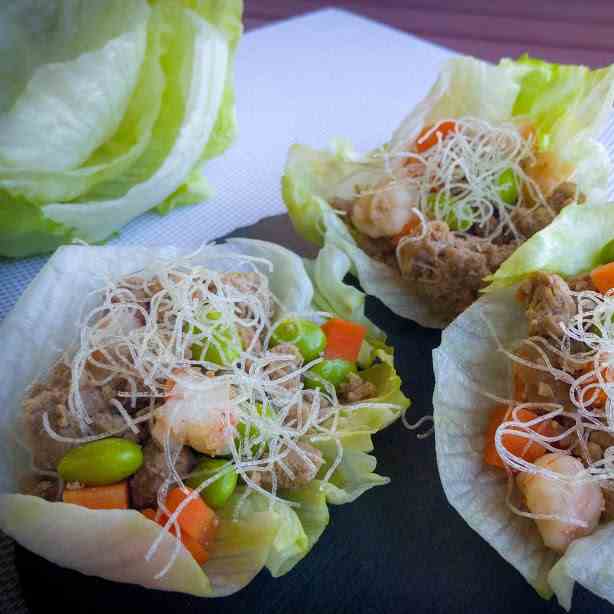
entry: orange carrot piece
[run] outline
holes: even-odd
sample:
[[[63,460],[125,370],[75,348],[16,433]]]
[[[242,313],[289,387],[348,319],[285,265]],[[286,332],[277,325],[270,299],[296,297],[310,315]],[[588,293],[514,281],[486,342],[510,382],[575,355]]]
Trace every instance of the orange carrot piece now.
[[[504,469],[505,465],[495,448],[495,432],[502,422],[512,420],[512,411],[506,407],[497,407],[491,415],[486,434],[486,444],[483,457],[486,464]],[[509,452],[529,462],[533,462],[545,454],[546,450],[543,446],[520,435],[507,434],[502,437],[502,444]],[[555,434],[554,428],[550,422],[543,422],[533,428],[535,432],[548,437]],[[537,414],[524,409],[517,411],[518,419],[522,422],[527,422],[536,418]]]
[[[206,544],[213,541],[218,525],[218,520],[214,511],[209,507],[205,503],[200,496],[196,496],[183,509],[178,518],[178,523],[181,528],[182,532],[186,534],[201,544]],[[166,506],[172,514],[178,507],[190,494],[185,492],[180,487],[176,487],[168,493],[166,501]]]
[[[426,126],[421,132],[416,141],[416,151],[419,153],[423,153],[432,147],[437,144],[438,140],[444,138],[450,133],[456,131],[456,122],[450,120],[448,121],[440,122],[434,130],[432,126]]]
[[[591,398],[596,394],[594,401],[592,401],[592,405],[597,408],[603,408],[608,398],[608,396],[603,387],[593,388],[586,392],[586,398]],[[601,371],[602,378],[608,383],[613,381],[614,373],[605,365]],[[588,362],[580,369],[585,373],[590,373],[595,370],[593,362]],[[599,381],[596,376],[592,376],[588,381],[583,384],[587,387],[590,385],[595,384]]]
[[[92,487],[87,487],[76,489],[64,489],[63,500],[66,503],[70,503],[93,509],[129,509],[129,499],[128,482],[124,481],[112,485]]]
[[[156,518],[157,514],[156,510],[155,510],[151,508],[146,508],[141,510],[141,513],[150,520],[156,522]]]
[[[591,271],[590,276],[594,285],[599,291],[604,294],[614,287],[614,261],[597,267]]]
[[[355,362],[359,355],[361,346],[367,332],[365,327],[356,323],[338,318],[332,318],[321,327],[327,338],[327,344],[324,353],[324,357],[328,359],[344,359],[351,362]]]
[[[204,546],[183,532],[182,531],[181,538],[182,543],[201,567],[208,560],[209,555]],[[144,516],[163,527],[168,519],[167,515],[162,515],[156,522],[157,511],[151,508],[146,508],[140,511]],[[174,527],[170,526],[170,533],[174,535],[176,534]]]
[[[209,558],[209,554],[203,545],[182,531],[181,536],[181,541],[184,546],[190,553],[201,567]],[[175,535],[175,529],[171,525],[170,530],[171,534]]]

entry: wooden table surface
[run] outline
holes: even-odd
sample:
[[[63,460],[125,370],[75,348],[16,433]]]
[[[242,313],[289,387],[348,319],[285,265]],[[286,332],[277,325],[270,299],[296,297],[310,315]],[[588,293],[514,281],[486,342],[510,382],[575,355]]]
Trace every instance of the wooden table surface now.
[[[272,22],[326,7],[333,6],[351,11],[411,33],[457,51],[493,61],[505,56],[512,57],[525,52],[555,62],[584,64],[595,67],[614,63],[614,0],[364,0],[325,1],[321,0],[245,0],[245,24],[247,29],[257,28]]]

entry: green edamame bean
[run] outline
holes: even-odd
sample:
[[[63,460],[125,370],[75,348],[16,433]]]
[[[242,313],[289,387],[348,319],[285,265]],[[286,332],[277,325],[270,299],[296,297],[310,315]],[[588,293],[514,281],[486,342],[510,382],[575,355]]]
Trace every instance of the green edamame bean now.
[[[271,336],[271,347],[283,343],[291,343],[295,345],[306,362],[313,360],[319,356],[323,352],[326,347],[326,336],[318,324],[308,320],[298,319],[286,319],[278,324],[275,328]]]
[[[212,483],[200,492],[201,497],[211,508],[220,508],[225,505],[233,493],[237,485],[238,475],[234,468],[233,468]],[[203,458],[197,465],[191,477],[186,480],[187,485],[192,488],[197,488],[206,480],[210,478],[227,464],[227,460],[221,459]]]
[[[509,204],[515,204],[518,199],[518,191],[516,178],[512,170],[513,169],[507,169],[499,175],[497,181],[498,191],[503,201]]]
[[[322,379],[331,384],[336,388],[343,383],[344,383],[350,373],[356,373],[357,369],[355,363],[342,359],[335,359],[331,360],[324,360],[316,365],[305,374],[304,384],[307,388],[318,389],[325,388],[320,379]]]
[[[67,482],[80,482],[88,486],[100,486],[112,484],[123,480],[136,472],[141,466],[143,462],[143,455],[140,445],[125,439],[112,437],[87,443],[69,451],[60,461],[57,468],[62,479]]]
[[[232,364],[239,360],[241,351],[241,343],[235,327],[225,326],[220,326],[213,330],[211,337],[207,345],[206,341],[194,343],[191,348],[193,357],[197,360],[202,360],[222,366],[227,366]],[[221,313],[216,311],[209,311],[203,319],[215,321],[221,319]],[[203,333],[201,329],[194,327],[193,333],[198,334]],[[205,346],[207,346],[206,352],[204,352]]]
[[[614,261],[614,240],[612,240],[603,247],[600,252],[599,260],[601,264],[607,264]]]

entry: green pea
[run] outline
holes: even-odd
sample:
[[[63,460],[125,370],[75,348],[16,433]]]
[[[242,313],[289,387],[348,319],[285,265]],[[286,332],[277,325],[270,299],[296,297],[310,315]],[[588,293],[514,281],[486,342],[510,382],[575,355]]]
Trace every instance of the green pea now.
[[[518,199],[518,192],[517,181],[512,169],[507,169],[499,175],[497,182],[499,195],[500,195],[503,201],[509,204],[515,204]]]
[[[304,383],[307,388],[318,389],[324,388],[324,386],[318,378],[322,379],[332,384],[335,388],[344,383],[350,373],[356,373],[357,369],[355,363],[342,359],[338,359],[328,360],[326,359],[311,368],[305,375]]]
[[[222,366],[227,366],[239,361],[242,346],[235,327],[225,326],[218,326],[213,330],[210,338],[201,342],[194,343],[191,348],[193,357],[197,360],[201,360],[213,363]],[[203,319],[216,321],[220,319],[222,315],[219,311],[209,311],[203,317]],[[201,329],[194,327],[192,333],[197,334],[203,333]],[[207,345],[207,352],[203,351]]]
[[[601,264],[606,264],[614,261],[614,240],[609,241],[600,251],[599,260]]]
[[[87,443],[71,450],[60,460],[57,469],[62,479],[67,482],[80,482],[88,486],[101,486],[115,483],[123,480],[136,472],[141,466],[143,462],[143,454],[140,445],[126,439],[118,438],[108,438]]]
[[[291,343],[295,345],[301,354],[304,360],[308,362],[320,356],[326,347],[326,336],[320,327],[312,321],[292,318],[280,322],[275,328],[271,336],[271,347],[284,343]]]
[[[237,485],[238,475],[234,468],[220,477],[200,492],[200,496],[210,507],[218,509],[223,507],[227,502],[233,493]],[[193,472],[192,476],[186,480],[186,484],[192,488],[197,488],[206,480],[210,478],[227,464],[227,460],[221,459],[203,458],[197,465]]]

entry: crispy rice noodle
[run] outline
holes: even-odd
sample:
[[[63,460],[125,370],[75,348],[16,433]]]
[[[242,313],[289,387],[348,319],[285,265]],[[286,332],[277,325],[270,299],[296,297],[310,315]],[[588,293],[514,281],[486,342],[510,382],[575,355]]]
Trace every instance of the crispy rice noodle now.
[[[172,557],[156,577],[166,575],[180,551],[181,533],[177,520],[184,507],[204,489],[234,468],[247,486],[245,495],[236,507],[234,514],[237,519],[242,504],[251,493],[258,492],[269,500],[271,508],[279,501],[293,507],[299,504],[281,499],[277,491],[277,468],[293,479],[293,473],[285,459],[293,452],[314,470],[317,466],[298,443],[301,439],[312,442],[335,440],[337,455],[322,480],[328,481],[343,458],[343,450],[337,430],[341,410],[345,414],[376,405],[368,402],[340,406],[334,387],[323,381],[323,391],[306,394],[299,382],[299,377],[322,359],[298,367],[293,356],[268,351],[269,341],[274,328],[271,312],[280,306],[268,304],[269,298],[267,278],[255,268],[257,263],[273,268],[269,261],[243,256],[233,256],[239,267],[255,273],[256,284],[251,293],[241,292],[220,273],[195,263],[196,253],[171,261],[161,261],[137,273],[117,279],[108,279],[105,286],[95,293],[103,302],[83,317],[78,346],[70,363],[71,379],[68,409],[81,427],[82,437],[70,438],[54,432],[46,413],[43,418],[44,429],[55,440],[78,444],[120,434],[128,430],[138,434],[140,424],[151,421],[157,407],[170,397],[177,379],[191,367],[213,376],[190,380],[189,389],[206,390],[213,382],[228,381],[239,422],[244,424],[244,435],[239,437],[227,414],[225,433],[230,458],[226,464],[190,494],[171,515],[165,505],[166,494],[174,484],[185,486],[175,467],[181,447],[170,437],[177,410],[170,417],[163,444],[167,468],[167,478],[158,492],[159,511],[168,515],[165,532],[174,528],[176,544]],[[95,433],[80,391],[86,367],[94,368],[96,376],[89,375],[97,386],[120,381],[125,384],[111,404],[125,422],[125,427],[104,433]],[[252,329],[254,336],[235,364],[225,367],[192,356],[191,348],[196,342],[203,347],[202,358],[212,344],[221,351],[219,331],[237,326]],[[126,402],[131,408],[145,398],[150,406],[134,418],[125,410]],[[289,412],[300,410],[304,403],[310,403],[310,411],[300,420],[287,420]],[[284,316],[298,315],[320,322],[330,313],[311,312]],[[145,557],[151,560],[163,538],[162,531]],[[260,485],[260,475],[269,474],[272,487],[269,491]],[[262,349],[255,349],[258,337],[264,340]],[[285,374],[275,379],[270,377],[282,368]],[[396,405],[379,403],[380,408],[396,408]]]
[[[404,244],[424,238],[427,220],[452,221],[458,235],[470,234],[470,229],[478,229],[480,237],[487,242],[502,236],[509,240],[521,239],[511,215],[517,206],[532,210],[542,207],[551,210],[538,184],[526,173],[527,166],[535,162],[533,135],[523,136],[518,125],[511,123],[492,124],[482,119],[467,117],[460,119],[444,119],[436,123],[422,138],[427,139],[435,134],[437,139],[435,144],[420,154],[412,149],[379,150],[364,163],[368,166],[383,159],[384,174],[391,180],[378,183],[377,187],[359,187],[359,195],[372,195],[375,199],[398,184],[408,185],[416,189],[417,201],[414,213],[419,219],[419,228],[399,241],[396,251],[397,260]],[[502,174],[510,170],[515,178],[518,196],[517,203],[507,203],[501,194],[508,186],[500,180]],[[436,132],[439,125],[446,122],[454,122],[455,130],[447,133],[443,138]]]
[[[582,527],[587,526],[584,522],[571,516],[548,515],[531,513],[519,508],[514,501],[514,472],[524,472],[557,481],[563,484],[597,482],[605,490],[614,490],[614,446],[606,448],[602,459],[593,460],[589,454],[588,443],[591,433],[601,431],[614,435],[614,292],[610,291],[605,295],[592,291],[572,292],[578,304],[578,312],[567,325],[561,325],[563,333],[561,340],[541,337],[532,337],[523,341],[523,345],[536,351],[541,362],[526,360],[502,345],[497,338],[498,347],[512,362],[550,374],[556,379],[569,385],[569,401],[564,403],[531,403],[502,398],[482,390],[479,392],[500,404],[507,404],[511,411],[510,419],[499,425],[495,434],[495,448],[504,462],[508,477],[508,489],[507,504],[516,514],[533,519],[555,519]],[[507,434],[527,439],[523,454],[534,441],[549,452],[581,456],[585,468],[573,476],[562,475],[536,465],[510,452],[503,444],[503,439]],[[555,418],[562,419],[566,427],[561,426],[555,435],[549,436],[538,432],[539,425],[549,422]],[[523,410],[529,410],[538,415],[534,420],[522,421],[518,414]],[[552,364],[552,355],[564,368],[558,368]],[[495,339],[496,335],[491,324],[486,322]],[[566,444],[560,448],[554,445],[564,440]]]

